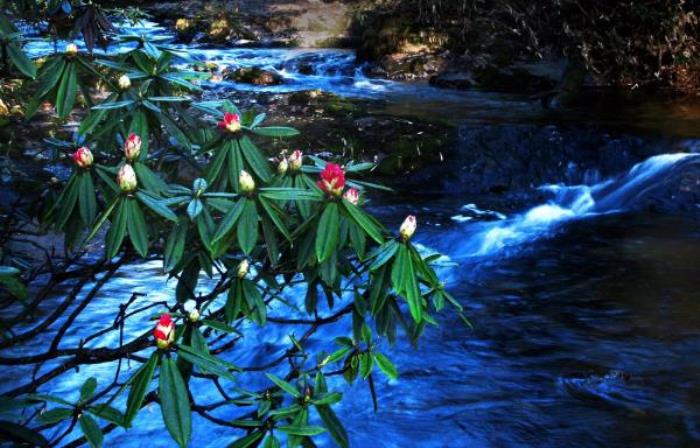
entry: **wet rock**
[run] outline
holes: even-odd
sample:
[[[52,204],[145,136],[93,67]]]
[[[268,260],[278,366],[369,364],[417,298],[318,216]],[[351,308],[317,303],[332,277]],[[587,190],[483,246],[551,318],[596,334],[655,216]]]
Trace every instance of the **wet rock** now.
[[[224,73],[224,77],[227,79],[233,80],[237,82],[258,85],[277,85],[283,82],[282,77],[277,73],[256,67],[246,67],[242,68],[239,68],[231,72]]]
[[[493,91],[512,93],[533,93],[551,90],[557,85],[557,81],[551,77],[534,73],[526,67],[519,66],[503,67],[491,66],[474,69],[474,78],[481,89]]]
[[[445,72],[433,76],[429,79],[430,84],[438,87],[445,88],[464,90],[472,88],[476,86],[476,82],[473,76],[470,72],[463,72],[458,71],[454,72]]]

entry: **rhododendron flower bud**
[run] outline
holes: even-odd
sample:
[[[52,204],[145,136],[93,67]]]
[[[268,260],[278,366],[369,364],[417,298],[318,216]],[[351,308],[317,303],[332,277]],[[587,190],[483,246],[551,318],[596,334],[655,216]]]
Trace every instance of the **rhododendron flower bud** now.
[[[68,56],[72,56],[70,57],[77,55],[78,51],[78,48],[76,44],[72,43],[71,43],[67,45],[65,49],[65,54]]]
[[[359,201],[359,192],[358,190],[354,188],[350,188],[344,193],[343,198],[349,202],[354,205],[357,205]]]
[[[127,160],[132,161],[137,160],[140,155],[142,142],[140,137],[132,132],[126,140],[124,146],[124,150],[125,156]]]
[[[278,174],[284,174],[287,172],[289,165],[288,161],[286,157],[282,157],[279,163],[278,162],[277,170]]]
[[[91,151],[88,147],[84,146],[77,149],[74,153],[72,157],[75,162],[79,167],[84,168],[89,168],[93,163],[93,156]]]
[[[117,176],[117,182],[121,190],[125,192],[130,192],[135,190],[138,184],[135,172],[134,171],[130,164],[123,164],[119,170]]]
[[[251,175],[245,170],[241,170],[239,177],[239,182],[240,190],[245,193],[251,192],[255,190],[255,182]]]
[[[187,313],[188,318],[191,322],[195,322],[199,320],[200,316],[199,310],[196,308],[197,303],[192,299],[186,301],[183,305],[183,307]]]
[[[345,177],[344,172],[339,165],[332,163],[328,163],[325,168],[321,173],[321,180],[317,181],[317,186],[326,193],[336,196],[340,196],[342,193],[345,186]]]
[[[124,74],[118,78],[118,87],[123,90],[128,90],[131,86],[131,81],[128,75]]]
[[[171,317],[168,313],[164,313],[160,317],[156,327],[153,332],[158,348],[163,349],[169,348],[175,338],[175,325]]]
[[[218,128],[225,129],[230,132],[233,133],[239,132],[241,128],[240,119],[240,115],[226,112],[224,116],[223,120],[218,123]]]
[[[249,270],[249,263],[247,259],[244,259],[239,263],[237,271],[237,275],[239,279],[240,279],[244,278],[247,274]]]
[[[412,237],[415,232],[417,227],[417,223],[415,215],[408,215],[405,219],[401,225],[399,231],[401,237],[404,241],[408,241]]]
[[[298,150],[294,150],[289,159],[289,168],[293,171],[297,171],[301,169],[302,163],[303,155],[302,151]]]

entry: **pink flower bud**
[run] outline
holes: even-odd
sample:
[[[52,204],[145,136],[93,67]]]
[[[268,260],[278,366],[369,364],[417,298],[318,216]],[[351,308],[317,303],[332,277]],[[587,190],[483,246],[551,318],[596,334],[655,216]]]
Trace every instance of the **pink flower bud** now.
[[[415,215],[408,215],[405,219],[401,225],[399,231],[401,237],[404,241],[408,241],[412,237],[415,232],[417,227],[417,223]]]
[[[240,131],[241,127],[240,120],[240,115],[226,112],[224,116],[223,120],[218,123],[218,127],[226,130],[232,133],[236,133],[236,132]]]
[[[345,186],[345,177],[344,172],[339,165],[332,163],[328,163],[325,168],[321,173],[321,180],[317,181],[317,185],[320,189],[329,194],[335,196],[340,196],[342,193]]]
[[[295,150],[291,155],[288,160],[289,160],[289,168],[293,171],[297,171],[301,169],[302,165],[303,157],[303,153],[299,150]]]
[[[140,137],[132,132],[126,140],[124,146],[124,150],[125,156],[128,161],[133,161],[137,160],[140,155],[142,142]]]
[[[175,325],[168,313],[164,313],[160,317],[156,327],[153,332],[158,348],[163,349],[169,348],[175,338]]]
[[[91,151],[88,147],[84,146],[77,149],[74,153],[72,157],[75,162],[79,167],[84,168],[89,168],[93,163],[93,156]]]
[[[255,190],[255,182],[251,175],[245,170],[241,170],[239,177],[239,185],[241,192],[245,193],[249,193]]]
[[[343,198],[349,202],[354,205],[357,205],[359,201],[359,192],[358,190],[354,188],[350,188],[344,193]]]
[[[137,188],[138,184],[135,172],[130,164],[123,164],[119,170],[117,176],[117,182],[121,190],[125,192],[131,192]]]

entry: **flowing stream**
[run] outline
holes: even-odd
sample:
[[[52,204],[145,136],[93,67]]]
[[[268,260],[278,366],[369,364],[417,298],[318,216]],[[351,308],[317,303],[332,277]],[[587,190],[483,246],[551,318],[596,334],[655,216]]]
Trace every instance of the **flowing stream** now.
[[[491,194],[463,194],[461,177],[454,177],[436,198],[418,190],[379,200],[374,209],[395,225],[408,213],[418,213],[420,229],[416,239],[426,250],[443,252],[441,274],[475,327],[471,329],[449,312],[439,316],[440,328],[428,328],[417,350],[402,342],[385,351],[401,370],[398,382],[378,378],[379,411],[373,412],[366,383],[347,386],[335,380],[347,398],[337,407],[355,447],[580,446],[699,446],[700,440],[700,232],[697,197],[684,195],[683,187],[700,162],[698,136],[684,134],[680,145],[629,127],[632,137],[616,139],[588,121],[560,140],[546,140],[559,150],[587,131],[601,135],[608,149],[615,139],[616,154],[628,154],[633,143],[654,151],[607,166],[592,166],[515,192],[526,198],[521,209],[500,208]],[[253,89],[281,92],[317,88],[343,96],[382,99],[381,111],[424,117],[438,110],[463,129],[472,130],[496,123],[496,134],[510,132],[513,121],[538,127],[553,125],[537,101],[489,93],[444,91],[422,84],[410,84],[367,78],[351,52],[342,50],[218,49],[195,47],[190,53],[195,59],[237,66],[257,66],[276,71],[285,79],[281,86],[255,87],[225,82],[205,87],[216,90]],[[172,300],[173,282],[165,282],[155,262],[124,268],[103,290],[100,304],[92,303],[72,327],[65,346],[75,345],[80,335],[105,327],[113,317],[113,311],[135,291],[148,294],[138,301]],[[270,324],[263,332],[252,331],[227,357],[238,365],[257,365],[287,349],[290,327]],[[117,430],[106,437],[106,446],[173,446],[163,431],[159,408],[154,406],[142,413],[130,431]],[[58,377],[44,391],[71,395],[88,376],[109,379],[114,373],[114,364],[86,366],[77,374]],[[231,432],[194,417],[194,447],[217,447],[234,440]],[[32,372],[19,368],[5,374],[0,389],[8,389]],[[347,328],[337,325],[322,329],[316,342],[347,333]],[[474,151],[475,139],[456,140],[456,153]],[[650,128],[674,129],[668,116],[659,116]],[[465,168],[458,163],[436,168],[438,177]],[[240,382],[250,388],[264,384],[258,376],[244,376]],[[114,331],[94,345],[117,345],[119,335]],[[6,355],[36,353],[41,346],[21,346]],[[277,304],[270,315],[303,315]],[[684,202],[671,213],[649,211],[650,202],[663,204],[662,211]],[[126,335],[140,334],[142,322],[130,322]],[[36,43],[35,55],[50,50],[51,44]],[[149,25],[142,30],[162,34],[163,30]],[[311,64],[313,71],[302,74],[299,67]],[[196,395],[209,392],[194,382]],[[298,294],[291,293],[288,298],[299,303]]]

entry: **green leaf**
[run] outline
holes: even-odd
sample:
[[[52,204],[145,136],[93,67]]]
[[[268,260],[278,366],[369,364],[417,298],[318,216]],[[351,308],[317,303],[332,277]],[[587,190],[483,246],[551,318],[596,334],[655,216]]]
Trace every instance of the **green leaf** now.
[[[147,362],[139,369],[129,381],[131,386],[127,401],[127,406],[124,421],[126,427],[130,426],[133,419],[141,407],[153,377],[157,363],[158,357],[157,352],[154,352]]]
[[[335,443],[341,448],[349,448],[349,441],[347,433],[340,420],[330,406],[324,405],[317,405],[316,409],[324,425],[328,430]]]
[[[111,259],[118,253],[121,246],[127,230],[127,221],[129,217],[129,207],[128,203],[129,199],[121,197],[118,208],[116,209],[115,214],[105,240],[106,246],[106,258]]]
[[[66,64],[64,59],[60,57],[57,57],[52,59],[42,67],[40,77],[39,75],[36,98],[42,98],[52,89],[53,89],[63,73]]]
[[[254,129],[252,129],[252,132],[258,135],[270,137],[290,137],[298,135],[299,131],[295,129],[290,127],[273,126],[271,127],[257,127]]]
[[[138,199],[153,212],[162,217],[171,221],[176,222],[178,221],[177,215],[173,212],[166,206],[162,200],[156,199],[141,191],[137,191],[135,194]]]
[[[258,239],[258,221],[259,217],[256,205],[253,200],[245,200],[245,208],[244,208],[237,226],[237,238],[242,251],[247,255],[252,251]]]
[[[325,393],[314,397],[313,402],[316,405],[329,405],[337,403],[342,399],[342,394],[338,392],[334,392],[330,393]]]
[[[74,105],[77,91],[77,71],[75,63],[68,63],[66,68],[62,76],[57,93],[56,102],[56,107],[57,113],[60,118],[65,118],[71,112]]]
[[[93,110],[113,110],[123,108],[131,105],[135,103],[133,100],[124,100],[111,102],[106,101],[90,108]]]
[[[324,211],[319,221],[319,224],[316,230],[315,247],[315,252],[319,263],[328,259],[335,250],[338,243],[339,235],[339,214],[338,205],[334,202],[329,202],[325,207]]]
[[[124,415],[118,410],[112,407],[104,405],[98,405],[88,408],[88,412],[104,420],[118,425],[124,427],[125,425],[125,419]]]
[[[398,379],[398,373],[396,368],[392,362],[384,355],[380,353],[375,353],[374,358],[377,364],[380,369],[389,379],[394,380]]]
[[[265,434],[259,431],[255,431],[243,437],[238,439],[232,443],[228,445],[228,448],[247,448],[252,446]]]
[[[132,243],[137,252],[144,258],[148,256],[148,247],[149,243],[148,238],[148,230],[143,213],[137,200],[130,198],[126,200],[128,212],[127,223],[128,232]]]
[[[180,344],[179,347],[178,353],[182,358],[199,367],[205,372],[210,372],[218,376],[226,378],[235,382],[236,378],[229,370],[240,370],[237,366],[220,359],[202,350],[192,347]]]
[[[413,264],[409,250],[404,244],[400,244],[398,251],[392,270],[392,283],[397,293],[404,295],[408,303],[410,312],[415,322],[420,322],[422,319],[422,299],[415,275]]]
[[[283,390],[291,395],[296,398],[300,398],[302,395],[296,387],[284,380],[270,373],[266,373],[266,376],[274,383]]]
[[[73,414],[74,410],[67,408],[54,408],[43,413],[39,415],[38,419],[42,424],[51,425],[66,419],[70,418]]]
[[[79,419],[80,426],[83,433],[88,441],[90,448],[98,448],[102,446],[103,440],[103,434],[101,429],[97,423],[89,414],[83,414]]]
[[[173,438],[181,448],[186,448],[191,436],[191,414],[189,398],[186,387],[176,363],[167,357],[164,357],[161,362],[160,372],[159,395],[163,417],[166,427]]]
[[[222,322],[212,320],[204,319],[200,321],[202,324],[207,326],[218,331],[231,334],[232,333],[240,334],[240,332],[234,328]]]
[[[392,259],[397,252],[399,248],[400,244],[394,240],[390,240],[383,245],[379,247],[370,254],[368,258],[375,258],[369,268],[371,271],[375,271],[384,265],[390,260]]]
[[[79,174],[73,174],[67,183],[61,196],[57,202],[56,206],[59,207],[56,226],[63,229],[71,216],[78,200],[79,190],[80,192],[79,178]]]
[[[102,214],[87,237],[86,239],[86,243],[92,239],[96,234],[112,213],[115,208],[120,202],[121,196],[116,196],[111,203],[107,208]]]
[[[273,200],[277,200],[286,201],[290,200],[303,201],[319,201],[323,199],[323,195],[315,190],[296,188],[280,188],[268,187],[259,189],[260,196]]]
[[[243,156],[256,175],[264,182],[269,182],[272,175],[269,165],[269,163],[263,156],[259,150],[248,137],[243,137],[238,140]]]
[[[21,72],[27,76],[33,79],[36,77],[36,66],[32,60],[28,57],[25,54],[17,45],[13,44],[8,44],[5,48],[10,59],[15,67]]]
[[[263,207],[267,215],[277,228],[284,236],[288,241],[292,241],[292,237],[282,219],[280,215],[282,213],[278,212],[274,205],[269,202],[263,197],[259,197],[259,200]]]
[[[183,217],[183,220],[179,221],[173,228],[167,240],[164,253],[164,267],[167,271],[171,271],[180,261],[184,253],[188,227],[187,221]]]
[[[9,421],[0,420],[0,433],[11,441],[17,442],[31,446],[48,447],[49,443],[45,437],[33,430]]]
[[[91,225],[95,218],[97,211],[96,197],[95,188],[92,176],[89,172],[84,172],[80,174],[79,187],[79,202],[81,219],[86,226]]]
[[[278,426],[275,428],[290,435],[307,436],[312,436],[320,434],[326,431],[326,429],[322,427],[318,426],[300,425],[288,425],[284,426]]]
[[[97,386],[97,381],[95,377],[91,377],[82,385],[80,393],[80,401],[84,402],[88,400],[93,396]]]
[[[204,207],[203,203],[200,199],[196,198],[191,200],[187,208],[187,212],[191,220],[194,221],[197,216],[203,211]]]
[[[159,195],[168,189],[168,185],[145,164],[141,162],[135,162],[133,165],[137,178],[142,185],[144,189],[156,195]],[[141,156],[143,156],[142,152]]]
[[[373,239],[379,244],[383,244],[384,240],[380,230],[363,210],[344,199],[342,202],[345,209],[354,221]]]
[[[366,352],[360,354],[360,368],[359,372],[361,376],[365,379],[370,375],[372,370],[373,364],[373,358],[370,353]]]
[[[215,244],[227,235],[239,219],[245,208],[248,201],[246,198],[240,198],[227,214],[223,217],[215,234],[212,240],[212,244]]]

